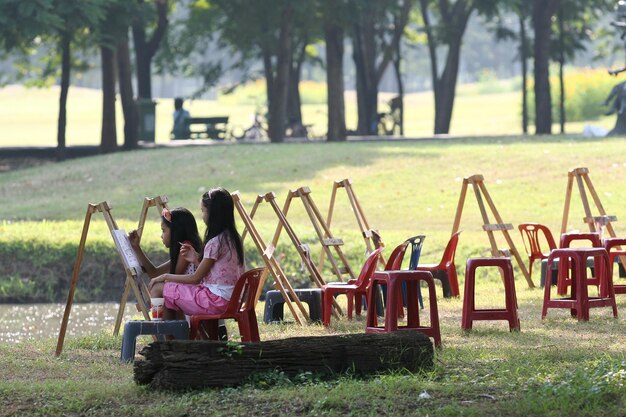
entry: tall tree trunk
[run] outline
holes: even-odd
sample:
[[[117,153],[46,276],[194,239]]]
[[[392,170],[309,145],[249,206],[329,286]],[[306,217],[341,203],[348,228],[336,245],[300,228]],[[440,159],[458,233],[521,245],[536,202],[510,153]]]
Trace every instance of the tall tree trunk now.
[[[394,64],[393,66],[396,77],[398,89],[399,107],[399,117],[400,131],[400,135],[404,136],[404,106],[403,102],[404,90],[402,77],[401,70],[401,58],[400,43],[398,42],[393,62]]]
[[[527,93],[527,71],[528,73],[527,64],[527,38],[525,24],[525,16],[521,14],[519,15],[520,35],[520,57],[522,69],[522,130],[524,134],[528,134],[528,116]]]
[[[442,75],[438,76],[437,53],[437,41],[433,33],[428,10],[428,0],[420,0],[421,10],[426,29],[429,52],[431,59],[431,67],[435,100],[435,113],[434,134],[445,134],[449,133],[454,103],[456,86],[460,60],[461,42],[470,17],[473,10],[473,3],[463,0],[457,0],[452,7],[447,7],[447,2],[440,2],[440,13],[448,31],[445,43],[449,49]]]
[[[281,19],[281,25],[278,43],[278,50],[276,64],[276,75],[274,85],[274,96],[269,109],[268,131],[271,142],[282,142],[284,139],[287,93],[289,85],[290,65],[290,59],[292,52],[293,5],[287,4],[282,12]]]
[[[536,134],[551,134],[552,120],[552,116],[551,112],[552,108],[549,75],[550,44],[551,32],[551,19],[555,12],[558,5],[558,0],[535,0],[533,6],[533,24],[535,37],[534,42],[534,71],[535,113]]]
[[[326,62],[328,120],[327,141],[345,141],[347,134],[345,120],[345,111],[344,90],[343,75],[344,33],[341,26],[327,21],[324,26],[324,32],[326,48]]]
[[[56,156],[58,160],[63,160],[66,156],[66,135],[67,113],[67,100],[70,84],[71,60],[71,34],[68,32],[64,32],[61,37],[60,45],[62,61],[61,62],[61,70],[60,91],[58,120],[57,133],[57,147]]]
[[[117,65],[119,81],[119,88],[124,118],[124,149],[133,149],[137,147],[138,125],[138,115],[134,99],[132,80],[132,73],[128,43],[128,38],[124,37],[117,45]]]
[[[562,5],[559,9],[558,17],[559,31],[559,46],[560,44],[559,53],[559,85],[560,89],[559,106],[560,131],[561,135],[565,133],[565,125],[566,121],[565,108],[565,98],[564,75],[564,63],[565,59],[564,54],[564,31]]]
[[[357,130],[360,135],[375,135],[377,132],[377,119],[378,113],[377,100],[378,90],[375,61],[376,56],[374,34],[374,26],[373,17],[369,14],[365,13],[354,26],[353,45],[353,56],[355,64],[357,83],[356,82],[357,92],[358,117]]]
[[[303,39],[295,49],[290,62],[290,67],[289,84],[287,102],[287,120],[290,125],[295,124],[302,125],[303,119],[301,109],[301,97],[299,88],[300,82],[302,65],[305,57],[305,50],[308,43],[307,39]]]
[[[398,85],[398,99],[400,106],[398,110],[400,112],[399,116],[400,130],[400,135],[404,137],[404,83],[402,80],[402,73],[400,65],[402,59],[401,42],[402,38],[398,37],[394,39],[393,45],[393,68],[396,75],[396,82]],[[393,20],[396,27],[401,24],[400,20],[397,18]]]
[[[267,46],[261,46],[262,52],[264,73],[266,84],[267,103],[268,109],[271,108],[272,104],[275,101],[274,96],[275,90],[274,86],[275,82],[275,73],[274,66],[272,58],[271,48]]]
[[[435,134],[445,134],[449,133],[454,103],[456,85],[457,81],[460,58],[461,39],[459,38],[449,44],[448,54],[445,67],[437,86],[435,93],[436,97]]]
[[[106,46],[101,46],[102,87],[103,97],[102,129],[101,134],[101,151],[106,153],[115,151],[117,146],[115,106],[115,54],[114,49]]]
[[[151,84],[151,66],[152,60],[167,29],[168,23],[167,17],[168,7],[168,0],[155,0],[155,4],[157,17],[157,24],[149,40],[147,39],[146,32],[146,23],[140,16],[135,20],[132,26],[133,37],[136,59],[136,70],[138,94],[138,98],[148,99],[152,99]],[[137,0],[140,4],[144,4],[144,0]]]

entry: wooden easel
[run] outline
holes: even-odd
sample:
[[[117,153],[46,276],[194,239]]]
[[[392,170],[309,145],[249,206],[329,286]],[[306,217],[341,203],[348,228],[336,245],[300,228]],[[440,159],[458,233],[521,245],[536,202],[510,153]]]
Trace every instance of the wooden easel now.
[[[569,171],[565,199],[561,230],[561,234],[566,233],[574,179],[576,179],[585,214],[583,221],[588,224],[590,232],[599,232],[598,226],[605,227],[612,238],[617,237],[611,222],[617,221],[617,216],[607,214],[593,185],[590,179],[588,168],[580,167]],[[601,216],[592,216],[590,204],[585,189],[586,185]],[[620,261],[626,269],[626,256],[620,256]]]
[[[286,217],[276,202],[276,197],[273,192],[269,192],[264,195],[258,195],[250,214],[250,218],[253,219],[255,214],[261,203],[266,202],[271,206],[278,219],[277,229],[273,238],[272,243],[273,247],[277,246],[281,231],[284,228],[301,259],[301,261],[308,271],[310,280],[319,288],[326,284],[319,270],[312,261],[308,247],[302,243],[288,221]],[[334,309],[333,314],[338,318],[337,313],[342,314],[341,309],[337,302],[333,300]]]
[[[306,309],[296,295],[287,277],[274,255],[275,246],[272,244],[266,245],[254,224],[251,215],[248,214],[241,201],[240,192],[236,191],[230,194],[233,199],[234,205],[240,217],[244,223],[244,229],[242,233],[242,240],[249,233],[263,259],[265,266],[265,270],[261,279],[255,300],[258,301],[264,283],[268,273],[271,273],[274,278],[274,285],[283,297],[296,322],[303,326],[310,318]],[[255,211],[257,206],[259,205],[255,205]]]
[[[118,227],[110,212],[111,208],[108,203],[105,201],[98,204],[90,204],[88,205],[80,241],[74,266],[66,305],[60,329],[55,356],[59,356],[62,351],[66,331],[70,312],[72,307],[74,294],[82,261],[87,236],[92,215],[98,212],[102,213],[109,229],[112,234]],[[134,294],[138,302],[138,307],[146,320],[150,320],[149,312],[149,294],[145,283],[140,279],[138,271],[133,268],[127,268],[124,257],[120,254],[126,270],[126,279],[125,288],[132,288]],[[114,335],[118,334],[125,307],[126,299],[128,293],[125,289],[118,312],[114,331]]]
[[[168,198],[165,196],[158,196],[153,198],[145,197],[136,230],[140,241],[142,236],[143,230],[147,216],[148,211],[150,207],[157,207],[159,214],[160,215],[167,206]],[[125,308],[125,306],[131,287],[130,283],[133,281],[127,279],[125,285],[124,291],[122,296],[114,330],[114,334],[118,334],[121,323],[123,319],[123,315]],[[146,293],[146,301],[150,298],[148,293]],[[137,305],[138,311],[141,311],[139,305]]]
[[[168,198],[165,196],[158,196],[153,198],[145,197],[144,201],[140,215],[137,229],[137,233],[140,239],[141,239],[148,211],[150,207],[157,207],[160,216],[164,208],[168,208]]]
[[[453,227],[452,234],[456,233],[459,229],[462,212],[467,190],[469,184],[471,184],[474,191],[483,220],[483,228],[487,233],[490,242],[491,252],[494,257],[509,256],[512,254],[515,258],[528,284],[529,288],[534,288],[533,282],[527,269],[512,240],[508,231],[513,229],[513,225],[509,223],[504,223],[495,206],[484,184],[484,179],[482,175],[474,175],[469,177],[464,178]],[[503,234],[509,246],[509,250],[499,250],[494,235],[494,231],[502,231]],[[497,223],[493,224],[490,222],[483,200],[483,195]]]
[[[365,241],[367,255],[374,249],[384,245],[378,231],[370,228],[369,224],[362,207],[352,187],[352,179],[334,180],[327,216],[326,225],[330,228],[334,211],[335,202],[338,189],[342,188],[346,191],[352,210],[355,215],[361,234]],[[320,257],[319,269],[323,268],[326,253],[322,250]],[[379,260],[383,268],[386,263],[381,253]]]
[[[331,264],[333,271],[340,281],[343,281],[343,275],[347,274],[351,280],[356,278],[348,263],[347,259],[343,253],[340,246],[343,245],[343,240],[333,237],[332,233],[314,202],[311,196],[311,192],[310,188],[305,186],[294,190],[290,190],[284,204],[282,212],[287,216],[291,203],[294,198],[300,198],[315,230],[319,241]],[[279,223],[274,240],[278,238],[282,229]],[[331,249],[333,249],[338,259],[335,258]],[[341,268],[338,263],[341,263]]]

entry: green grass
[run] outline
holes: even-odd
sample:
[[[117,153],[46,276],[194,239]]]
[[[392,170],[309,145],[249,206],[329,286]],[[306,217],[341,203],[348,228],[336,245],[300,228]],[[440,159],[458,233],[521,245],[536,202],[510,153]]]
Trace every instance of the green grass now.
[[[0,107],[5,109],[0,116],[0,124],[3,128],[0,146],[56,146],[56,138],[59,92],[58,86],[47,89],[27,89],[17,86],[0,87]],[[489,90],[490,84],[459,85],[450,132],[453,135],[508,135],[521,133],[521,94],[508,87]],[[102,98],[100,91],[76,87],[71,87],[68,98],[67,145],[95,145],[100,143]],[[247,127],[251,125],[256,106],[262,106],[265,100],[262,88],[250,87],[235,96],[225,96],[216,101],[200,100],[188,101],[185,106],[193,116],[209,116],[230,115],[230,127]],[[434,100],[431,92],[409,94],[405,95],[405,137],[427,137],[432,135],[434,123]],[[172,125],[173,99],[158,99],[156,109],[156,143],[168,143]],[[321,135],[326,131],[327,117],[327,106],[314,99],[311,104],[305,104],[302,108],[304,123],[314,125],[314,132]],[[354,92],[346,92],[346,121],[349,129],[356,129],[356,98]],[[571,133],[581,133],[584,125],[590,123],[610,128],[614,125],[614,117],[606,117],[598,121],[569,123],[566,130]],[[119,98],[117,104],[117,127],[118,143],[123,144],[123,119]],[[387,111],[386,103],[393,94],[380,93],[380,111]],[[312,87],[306,83],[303,94],[310,90],[319,95],[323,85]],[[558,131],[556,124],[554,130]]]
[[[282,204],[289,188],[310,185],[317,205],[325,214],[333,180],[350,177],[372,227],[378,228],[389,247],[414,234],[427,234],[422,262],[436,261],[450,234],[463,177],[480,173],[505,223],[538,221],[559,233],[568,169],[585,165],[607,212],[622,218],[626,194],[626,139],[584,139],[573,137],[528,138],[277,145],[268,144],[149,150],[75,160],[1,174],[0,245],[32,240],[77,244],[87,203],[109,199],[120,226],[128,229],[136,225],[143,196],[168,195],[172,206],[188,206],[196,213],[201,191],[217,184],[241,192],[249,209],[257,193],[274,191]],[[613,320],[607,308],[592,309],[589,323],[579,323],[565,311],[550,311],[546,320],[539,319],[543,292],[528,288],[516,267],[517,292],[522,333],[509,333],[505,322],[477,322],[469,335],[460,331],[462,299],[440,299],[439,308],[444,348],[437,352],[435,371],[422,375],[395,374],[359,379],[346,375],[324,382],[303,376],[304,383],[274,377],[238,388],[177,394],[153,391],[133,384],[131,366],[118,364],[120,339],[107,334],[69,342],[61,358],[53,359],[54,340],[0,345],[0,415],[109,415],[113,412],[126,415],[230,415],[283,413],[290,415],[431,415],[576,416],[625,415],[624,388],[626,324],[623,318],[626,298],[618,296],[619,319]],[[462,284],[465,258],[488,254],[488,242],[473,194],[469,191],[463,212],[457,264]],[[318,326],[261,325],[261,339],[363,331],[364,322],[339,320],[328,331]],[[350,253],[360,257],[364,245],[345,198],[341,197],[332,220],[335,235],[343,237]],[[501,283],[496,274],[479,277],[479,308],[503,306]],[[305,214],[299,204],[293,204],[289,217],[300,236],[314,237]],[[575,188],[567,229],[584,229],[582,204]],[[111,242],[103,222],[96,217],[87,244]],[[257,219],[264,236],[271,236],[275,222],[267,206]],[[158,221],[154,212],[143,236],[152,245],[158,245]],[[616,222],[617,235],[624,235],[624,224]],[[517,233],[512,234],[519,250],[524,252]],[[425,390],[431,398],[419,398]]]
[[[0,365],[5,372],[0,384],[0,415],[25,415],[48,416],[66,414],[102,416],[115,412],[130,416],[227,415],[272,415],[280,410],[285,415],[381,415],[504,416],[623,415],[626,411],[624,404],[626,363],[623,348],[626,338],[626,326],[623,319],[613,320],[606,309],[592,309],[590,323],[579,323],[564,310],[550,311],[546,320],[540,320],[541,292],[518,285],[517,291],[522,332],[509,333],[506,322],[476,322],[471,333],[465,334],[460,329],[462,299],[440,300],[439,305],[444,348],[436,352],[435,370],[415,375],[404,372],[377,375],[362,379],[343,374],[327,381],[305,374],[291,380],[279,374],[259,376],[242,387],[178,393],[158,392],[134,384],[132,366],[118,363],[121,339],[106,332],[83,338],[67,340],[63,354],[57,359],[53,357],[54,339],[16,344],[0,344]],[[363,319],[348,322],[344,320],[333,322],[330,331],[316,325],[302,328],[294,324],[278,325],[259,324],[263,340],[297,336],[363,332]],[[503,294],[497,276],[479,280],[480,308],[503,306]],[[237,337],[236,328],[229,323],[230,337]],[[620,312],[626,307],[626,301],[622,298],[618,301]],[[256,309],[260,320],[263,307],[262,302]],[[150,340],[141,339],[138,348]]]

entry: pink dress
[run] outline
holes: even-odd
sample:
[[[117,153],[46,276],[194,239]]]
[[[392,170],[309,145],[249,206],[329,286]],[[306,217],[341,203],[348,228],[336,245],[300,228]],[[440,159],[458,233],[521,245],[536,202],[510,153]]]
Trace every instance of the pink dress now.
[[[224,233],[208,240],[205,246],[203,259],[211,259],[215,261],[207,276],[203,278],[202,282],[196,285],[166,282],[164,286],[163,294],[165,305],[168,309],[183,311],[186,315],[207,314],[220,314],[224,312],[230,299],[235,283],[245,270],[244,265],[239,265],[236,249]]]

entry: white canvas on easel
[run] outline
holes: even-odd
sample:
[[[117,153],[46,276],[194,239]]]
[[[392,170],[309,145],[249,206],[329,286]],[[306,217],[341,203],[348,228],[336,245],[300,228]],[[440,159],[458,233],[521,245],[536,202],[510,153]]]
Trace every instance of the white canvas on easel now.
[[[132,247],[130,243],[129,238],[124,229],[118,229],[116,230],[112,230],[111,233],[119,253],[126,268],[130,270],[134,270],[136,274],[139,274],[141,270],[141,266]]]

